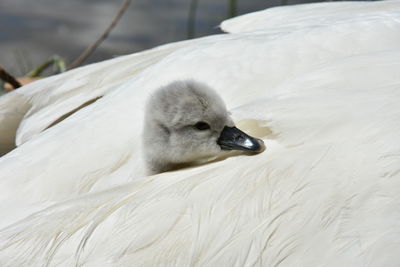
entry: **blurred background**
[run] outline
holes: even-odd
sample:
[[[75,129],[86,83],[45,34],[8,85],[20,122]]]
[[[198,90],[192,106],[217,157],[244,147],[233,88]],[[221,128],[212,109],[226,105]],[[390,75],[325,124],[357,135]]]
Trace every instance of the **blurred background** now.
[[[0,66],[7,70],[12,75],[18,77],[25,75],[54,56],[58,56],[62,61],[60,68],[73,62],[83,51],[100,37],[119,11],[126,11],[109,35],[81,65],[108,59],[117,56],[140,51],[166,43],[213,34],[220,33],[218,26],[221,21],[230,17],[275,6],[315,2],[322,1],[302,0],[171,0],[123,0],[119,1],[103,0],[71,0],[65,1],[43,0],[0,0]],[[60,70],[52,67],[43,74],[49,75]],[[130,5],[121,8],[122,3]]]

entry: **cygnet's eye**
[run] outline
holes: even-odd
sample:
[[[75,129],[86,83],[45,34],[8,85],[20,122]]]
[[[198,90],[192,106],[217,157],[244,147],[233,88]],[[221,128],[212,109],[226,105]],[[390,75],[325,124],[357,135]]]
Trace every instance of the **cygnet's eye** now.
[[[201,130],[201,131],[210,129],[210,125],[208,123],[200,121],[201,122],[197,122],[194,126],[196,129]]]

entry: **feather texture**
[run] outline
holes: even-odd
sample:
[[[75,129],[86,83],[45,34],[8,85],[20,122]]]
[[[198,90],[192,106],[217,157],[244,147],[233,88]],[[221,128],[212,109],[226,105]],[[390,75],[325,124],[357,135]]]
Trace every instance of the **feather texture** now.
[[[5,227],[0,232],[0,266],[297,266],[397,266],[399,262],[400,211],[400,90],[400,6],[394,0],[375,3],[331,3],[277,8],[231,20],[234,24],[243,26],[225,35],[218,35],[170,45],[146,52],[89,66],[32,84],[2,98],[3,103],[11,103],[13,98],[21,99],[21,108],[9,132],[18,125],[19,146],[0,159],[1,223]],[[143,174],[140,139],[145,99],[154,89],[171,81],[190,78],[206,82],[222,96],[238,126],[264,140],[267,150],[257,156],[236,156],[197,167],[149,176]],[[322,18],[333,9],[330,23],[321,23],[304,15],[304,21],[293,28],[290,19],[297,13],[300,21],[304,10],[312,10],[313,18]],[[55,118],[100,95],[104,96],[46,130]],[[91,83],[102,73],[112,66],[112,73],[106,85]],[[272,30],[258,21],[271,21],[271,28],[275,27],[274,16],[289,24]],[[48,115],[60,105],[66,107],[51,119]],[[11,106],[3,111],[14,114],[17,109]],[[75,102],[68,95],[78,94]],[[48,97],[50,90],[57,101]]]

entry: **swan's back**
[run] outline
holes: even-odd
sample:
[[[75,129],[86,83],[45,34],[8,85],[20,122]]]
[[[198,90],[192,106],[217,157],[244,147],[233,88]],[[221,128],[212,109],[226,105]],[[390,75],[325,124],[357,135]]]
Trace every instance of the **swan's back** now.
[[[394,2],[386,2],[390,10],[385,14],[384,3],[379,9],[379,19],[370,24],[359,13],[355,19],[340,23],[285,34],[252,32],[216,36],[194,41],[145,69],[128,83],[45,132],[40,133],[3,158],[0,163],[1,173],[11,173],[12,167],[16,174],[13,186],[30,197],[26,205],[45,199],[55,201],[78,195],[15,223],[0,232],[0,263],[5,266],[60,265],[109,266],[396,266],[399,261],[400,181],[399,102],[400,52],[398,47],[400,32],[399,15],[392,10]],[[136,172],[137,144],[129,138],[138,136],[138,126],[127,127],[122,124],[126,119],[141,121],[141,115],[129,109],[133,102],[138,108],[156,85],[190,75],[199,80],[206,80],[221,94],[239,125],[266,141],[267,150],[259,155],[234,157],[195,168],[145,177]],[[65,161],[77,168],[64,175],[63,166],[52,166],[41,176],[38,168],[46,158],[46,151],[67,150],[49,161],[53,163],[67,158],[68,152],[76,150],[69,135],[79,131],[81,140],[76,145],[89,149],[80,158],[80,164],[72,160]],[[112,137],[119,133],[117,141],[107,135],[91,135],[87,128],[102,129],[113,120]],[[25,163],[27,173],[17,170],[15,158]],[[95,173],[90,156],[102,164],[102,169]],[[58,194],[57,182],[64,182],[63,195]],[[108,183],[122,184],[118,187],[102,191]],[[22,155],[40,155],[44,155],[30,161]],[[41,184],[54,183],[54,187],[34,187]],[[127,174],[137,178],[128,184]],[[107,142],[108,146],[98,146],[98,141]],[[158,73],[159,81],[149,80]],[[213,65],[221,71],[217,76]],[[298,7],[287,7],[288,12]],[[114,157],[106,158],[110,151]],[[23,184],[31,177],[30,184]]]
[[[363,18],[363,13],[351,17],[351,21],[326,24],[317,27],[270,33],[269,30],[253,32],[212,36],[187,42],[173,44],[153,50],[83,68],[32,84],[4,97],[2,101],[7,101],[19,94],[27,95],[31,106],[27,113],[24,104],[15,117],[23,122],[12,121],[17,132],[17,144],[23,144],[0,160],[0,184],[4,191],[1,195],[6,199],[18,195],[25,196],[21,201],[57,200],[87,192],[108,188],[110,184],[119,184],[130,179],[120,177],[139,177],[143,174],[138,129],[142,129],[144,103],[152,90],[171,81],[189,78],[206,82],[220,94],[229,108],[237,107],[259,98],[260,94],[271,93],[272,89],[290,80],[343,58],[378,52],[397,51],[400,40],[398,14],[392,10],[393,2],[388,2],[388,12],[381,7],[380,16],[371,22]],[[103,86],[97,82],[97,71],[102,72],[112,68],[115,79],[106,80],[116,86]],[[56,120],[90,100],[102,95],[103,97],[46,130]],[[94,96],[90,88],[100,85]],[[120,74],[126,82],[117,87],[120,80]],[[126,70],[133,71],[132,76],[127,76]],[[88,80],[88,87],[83,86],[84,80]],[[57,97],[51,102],[48,95]],[[118,75],[119,68],[125,71]],[[71,156],[79,153],[79,158]],[[97,144],[110,144],[103,147]],[[140,71],[134,72],[138,65]],[[128,120],[136,123],[127,124]],[[44,173],[42,166],[47,166]],[[288,7],[295,10],[299,7]],[[110,174],[116,178],[110,179]]]

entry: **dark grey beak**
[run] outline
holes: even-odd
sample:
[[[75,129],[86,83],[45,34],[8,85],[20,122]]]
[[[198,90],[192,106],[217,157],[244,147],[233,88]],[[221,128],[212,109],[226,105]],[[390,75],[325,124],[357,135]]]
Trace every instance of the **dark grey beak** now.
[[[217,144],[224,150],[240,150],[252,152],[259,153],[265,150],[265,146],[263,141],[259,139],[250,136],[235,127],[229,127],[225,126],[218,140],[217,139]]]

